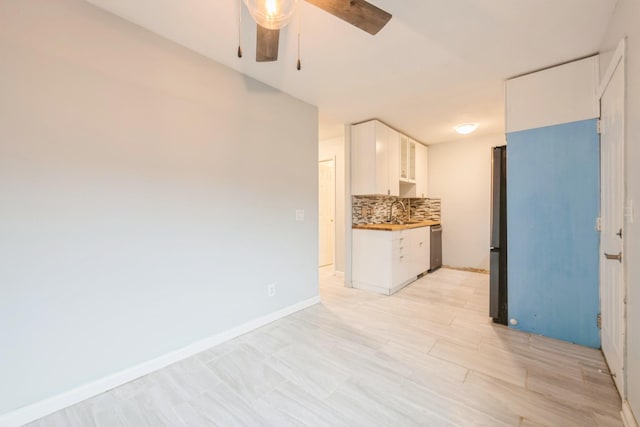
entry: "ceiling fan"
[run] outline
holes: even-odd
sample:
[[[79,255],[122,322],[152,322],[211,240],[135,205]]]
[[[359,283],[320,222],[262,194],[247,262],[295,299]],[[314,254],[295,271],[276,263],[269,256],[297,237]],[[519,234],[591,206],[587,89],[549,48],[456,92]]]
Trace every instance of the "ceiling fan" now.
[[[303,0],[243,0],[257,24],[256,62],[269,62],[278,60],[279,35],[280,29],[289,23],[294,14],[297,2]],[[373,35],[377,34],[387,23],[391,19],[392,15],[364,0],[306,0],[306,1],[335,16]],[[242,57],[241,50],[239,46],[237,56]],[[298,70],[301,64],[298,60]]]

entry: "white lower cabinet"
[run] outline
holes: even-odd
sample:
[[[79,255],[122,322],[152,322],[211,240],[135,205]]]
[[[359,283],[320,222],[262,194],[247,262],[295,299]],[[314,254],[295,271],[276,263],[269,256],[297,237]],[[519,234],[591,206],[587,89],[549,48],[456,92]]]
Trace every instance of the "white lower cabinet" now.
[[[430,226],[397,231],[390,231],[353,229],[352,258],[352,283],[355,288],[369,290],[388,295],[392,294],[416,279],[418,275],[430,269]]]

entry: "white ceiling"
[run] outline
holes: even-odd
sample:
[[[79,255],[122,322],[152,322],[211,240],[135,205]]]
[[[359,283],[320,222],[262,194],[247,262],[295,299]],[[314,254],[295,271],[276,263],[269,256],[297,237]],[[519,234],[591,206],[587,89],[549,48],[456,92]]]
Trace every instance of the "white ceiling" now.
[[[243,6],[242,41],[244,58],[237,58],[239,0],[86,0],[98,6],[241,72],[319,107],[321,140],[342,133],[342,124],[377,118],[425,143],[434,143],[461,138],[452,131],[455,124],[471,121],[481,124],[473,136],[504,133],[504,79],[596,53],[617,0],[369,0],[394,15],[391,21],[376,36],[372,36],[305,2],[301,1],[302,43],[302,71],[296,71],[296,20],[281,31],[279,61],[274,63],[255,63],[255,25]]]

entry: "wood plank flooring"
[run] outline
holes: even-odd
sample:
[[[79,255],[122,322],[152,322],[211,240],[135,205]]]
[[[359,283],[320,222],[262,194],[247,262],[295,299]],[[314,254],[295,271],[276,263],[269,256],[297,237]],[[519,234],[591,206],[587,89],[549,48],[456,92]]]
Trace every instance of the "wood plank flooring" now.
[[[599,351],[493,326],[488,319],[488,275],[444,269],[424,277],[391,297],[346,288],[326,267],[320,270],[321,294],[323,302],[157,372],[29,424],[30,427],[91,426],[431,426],[621,426],[619,398]]]

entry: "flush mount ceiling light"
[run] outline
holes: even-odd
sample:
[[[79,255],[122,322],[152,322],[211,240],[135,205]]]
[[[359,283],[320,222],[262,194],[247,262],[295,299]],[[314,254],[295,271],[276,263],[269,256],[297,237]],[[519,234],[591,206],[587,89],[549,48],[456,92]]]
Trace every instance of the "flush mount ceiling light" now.
[[[455,126],[455,131],[460,134],[464,135],[469,134],[476,130],[479,124],[475,123],[464,123]]]

